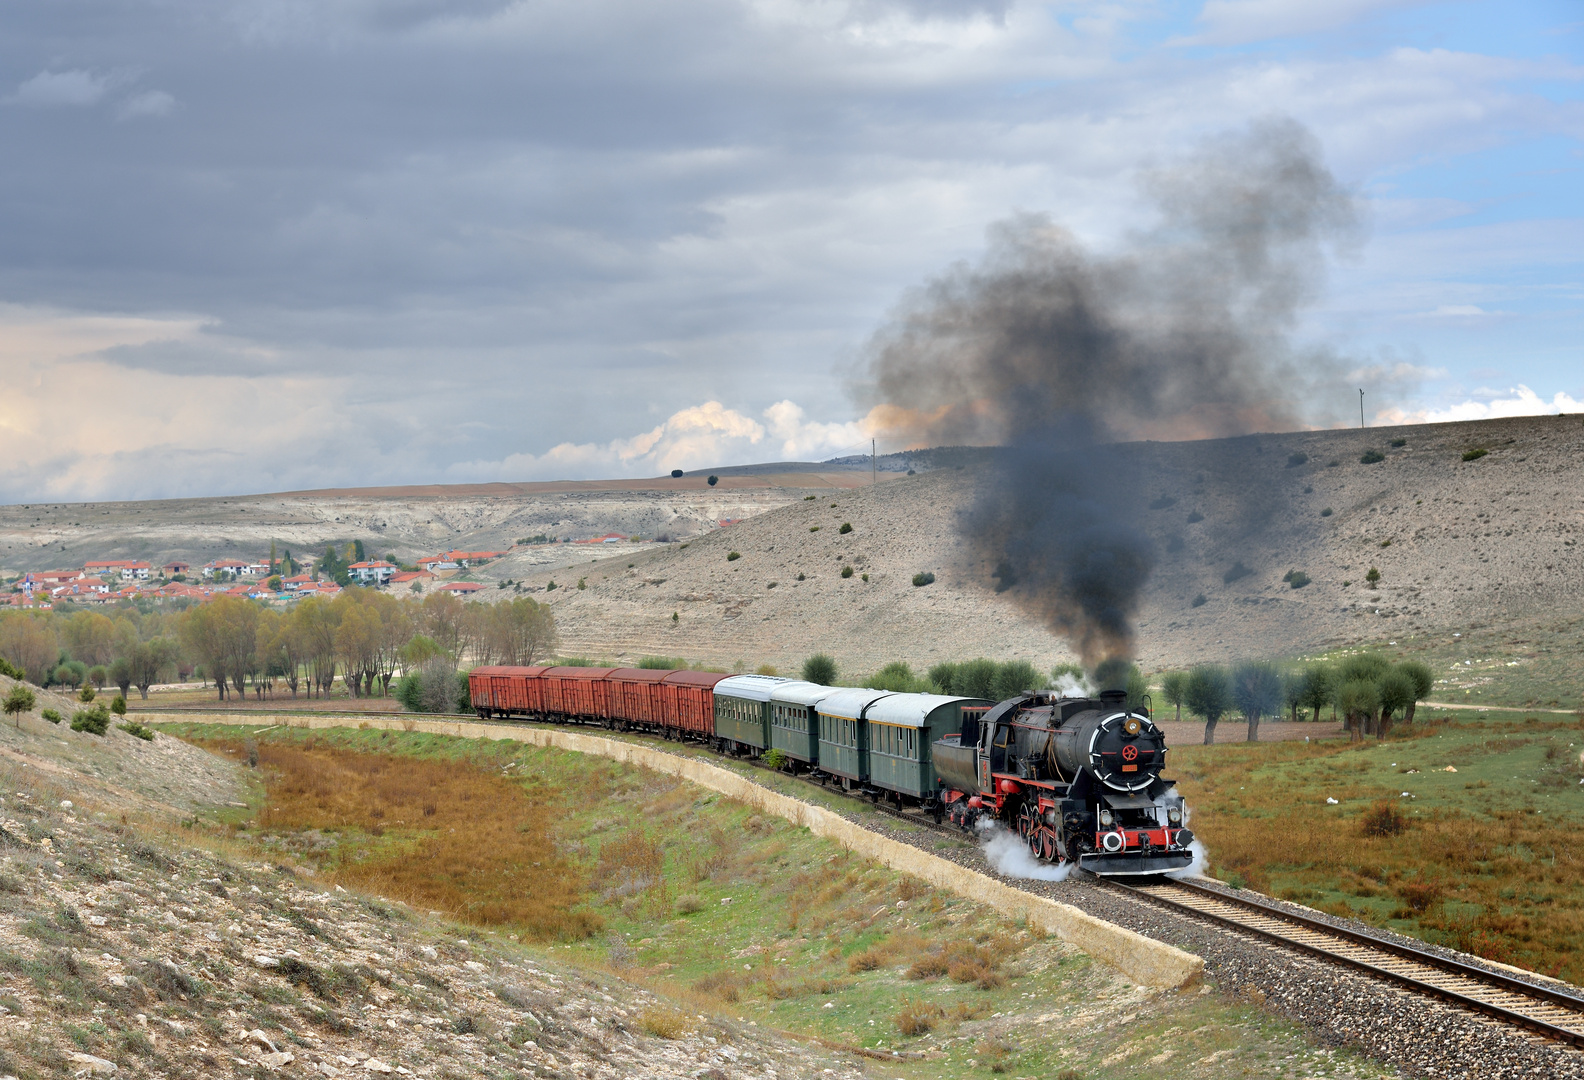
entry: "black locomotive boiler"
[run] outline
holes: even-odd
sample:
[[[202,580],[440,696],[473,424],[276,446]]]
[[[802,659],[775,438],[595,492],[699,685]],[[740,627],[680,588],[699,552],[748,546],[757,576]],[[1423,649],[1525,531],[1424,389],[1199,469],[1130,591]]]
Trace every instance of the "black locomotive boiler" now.
[[[990,817],[1015,828],[1036,858],[1056,864],[1068,864],[1104,876],[1160,874],[1190,865],[1193,835],[1184,825],[1184,805],[1172,782],[1162,777],[1166,755],[1165,736],[1143,709],[1128,709],[1124,692],[1103,692],[1097,699],[1064,697],[1049,693],[1026,694],[983,710],[965,711],[961,732],[937,740],[931,749],[945,816],[970,831]]]

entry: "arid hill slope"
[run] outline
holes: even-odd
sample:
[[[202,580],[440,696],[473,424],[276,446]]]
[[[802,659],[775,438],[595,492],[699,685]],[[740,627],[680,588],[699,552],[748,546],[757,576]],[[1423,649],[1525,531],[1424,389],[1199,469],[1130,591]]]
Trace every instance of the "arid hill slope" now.
[[[1145,586],[1137,654],[1147,668],[1258,655],[1290,655],[1334,644],[1451,634],[1482,626],[1525,626],[1572,633],[1584,619],[1584,422],[1576,417],[1546,417],[1361,431],[1318,431],[1182,444],[1138,443],[1151,477],[1130,515],[1157,541],[1161,562]],[[987,566],[975,564],[956,528],[959,512],[986,474],[972,467],[946,469],[786,506],[683,545],[592,561],[583,569],[546,571],[505,560],[489,569],[497,579],[513,578],[554,604],[566,654],[629,660],[648,654],[675,655],[717,663],[791,667],[816,650],[832,652],[855,674],[901,658],[919,665],[977,655],[1028,658],[1043,666],[1071,657],[1063,643],[1011,599],[993,592]],[[1307,572],[1312,583],[1295,591],[1282,580],[1290,569]],[[910,581],[919,570],[936,573],[936,583],[916,589]],[[1368,589],[1363,579],[1372,565],[1382,571],[1379,589]],[[1372,448],[1386,455],[1379,463],[1360,463]],[[1466,463],[1461,455],[1477,447],[1490,452]],[[1225,580],[1239,561],[1251,572]]]
[[[321,552],[326,544],[362,540],[371,556],[395,553],[404,561],[445,549],[501,550],[518,538],[543,534],[579,538],[606,534],[690,536],[716,526],[718,520],[748,517],[799,499],[809,491],[832,492],[871,482],[868,469],[836,469],[722,476],[712,489],[701,476],[616,481],[442,486],[339,490],[216,498],[85,504],[31,504],[0,507],[0,569],[6,573],[76,567],[91,559],[185,560],[198,565],[220,556],[266,555],[272,540],[299,556]]]

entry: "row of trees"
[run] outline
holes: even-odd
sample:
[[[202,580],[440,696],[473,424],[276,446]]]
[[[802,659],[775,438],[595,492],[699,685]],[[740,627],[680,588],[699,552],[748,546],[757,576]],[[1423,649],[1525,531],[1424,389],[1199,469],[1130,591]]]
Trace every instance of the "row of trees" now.
[[[183,610],[145,615],[132,608],[111,618],[101,613],[16,612],[0,615],[0,654],[36,685],[119,685],[124,697],[133,685],[145,696],[154,683],[199,674],[215,684],[220,699],[252,689],[261,696],[283,681],[292,694],[327,695],[338,678],[354,697],[389,693],[396,673],[440,663],[455,671],[458,662],[528,664],[551,654],[557,642],[551,609],[523,596],[493,604],[468,604],[448,593],[399,598],[373,589],[349,588],[332,599],[308,596],[284,612],[244,598],[224,596]]]
[[[1404,723],[1412,723],[1417,703],[1428,698],[1434,683],[1433,673],[1425,663],[1411,660],[1394,664],[1378,654],[1364,653],[1335,662],[1285,668],[1269,662],[1249,662],[1229,667],[1208,664],[1162,676],[1162,697],[1181,714],[1183,707],[1206,720],[1204,743],[1212,744],[1217,723],[1235,710],[1243,715],[1248,725],[1248,741],[1257,741],[1260,719],[1288,711],[1297,722],[1300,709],[1311,711],[1316,722],[1325,708],[1340,716],[1355,741],[1371,734],[1383,739],[1400,713]]]

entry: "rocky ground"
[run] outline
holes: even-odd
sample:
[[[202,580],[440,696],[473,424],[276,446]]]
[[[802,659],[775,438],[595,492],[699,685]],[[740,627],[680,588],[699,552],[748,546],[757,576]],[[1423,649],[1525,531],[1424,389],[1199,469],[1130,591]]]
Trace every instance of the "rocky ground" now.
[[[1487,628],[1494,637],[1522,639],[1541,652],[1574,649],[1584,626],[1584,420],[1569,416],[1361,431],[1308,432],[1186,444],[1138,444],[1152,482],[1135,519],[1157,542],[1161,561],[1144,588],[1136,652],[1146,669],[1265,655],[1291,655],[1347,644],[1442,638]],[[975,466],[940,469],[831,497],[801,500],[682,545],[593,561],[580,569],[582,591],[565,571],[513,574],[555,609],[564,654],[629,661],[646,654],[690,657],[725,667],[768,663],[788,671],[814,651],[829,651],[855,676],[900,658],[920,667],[975,655],[1028,658],[1042,667],[1072,658],[1064,643],[996,584],[957,531],[958,513],[987,478]],[[1282,578],[1296,568],[1312,580],[1294,590]],[[1363,581],[1372,565],[1382,573],[1379,589]],[[921,570],[937,575],[928,587],[911,585]],[[1489,448],[1477,461],[1461,460],[1470,448]],[[1380,450],[1385,460],[1362,464],[1367,450]]]
[[[429,914],[324,887],[286,867],[258,864],[241,848],[194,843],[179,822],[186,813],[241,803],[246,786],[233,765],[167,735],[148,743],[113,729],[107,738],[60,730],[32,716],[0,732],[0,1073],[18,1077],[117,1075],[160,1077],[369,1076],[747,1077],[855,1075],[859,1058],[746,1025],[686,1014],[619,980],[531,958],[504,938],[469,939]]]

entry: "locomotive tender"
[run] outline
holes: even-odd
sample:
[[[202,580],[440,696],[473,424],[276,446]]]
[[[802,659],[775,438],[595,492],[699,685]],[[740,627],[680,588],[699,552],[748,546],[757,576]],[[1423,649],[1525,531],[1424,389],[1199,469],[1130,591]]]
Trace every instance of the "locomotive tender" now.
[[[971,831],[996,819],[1017,831],[1037,859],[1073,864],[1096,874],[1157,874],[1189,865],[1192,835],[1183,825],[1183,801],[1161,774],[1165,761],[1164,737],[1145,711],[1129,710],[1121,693],[1091,699],[1029,693],[1000,703],[974,698],[830,687],[779,677],[623,668],[485,666],[469,672],[470,699],[479,716],[585,723],[707,742],[718,752],[756,757],[775,749],[792,769],[858,793],[918,807]]]

